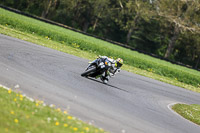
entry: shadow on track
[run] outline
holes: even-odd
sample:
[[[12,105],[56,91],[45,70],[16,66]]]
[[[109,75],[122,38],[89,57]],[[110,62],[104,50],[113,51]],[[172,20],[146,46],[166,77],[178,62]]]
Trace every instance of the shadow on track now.
[[[130,92],[128,91],[115,86],[108,84],[106,84],[102,83],[102,82],[90,77],[86,77],[87,79],[92,80],[98,83],[100,83],[104,85],[109,86],[116,89],[126,92]]]

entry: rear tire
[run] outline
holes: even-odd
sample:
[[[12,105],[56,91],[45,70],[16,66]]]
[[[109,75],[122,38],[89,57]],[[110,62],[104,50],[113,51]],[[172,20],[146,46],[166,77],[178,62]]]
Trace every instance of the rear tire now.
[[[96,71],[96,67],[94,67],[92,68],[87,70],[80,75],[85,77],[90,75],[89,74],[92,72],[95,72]]]

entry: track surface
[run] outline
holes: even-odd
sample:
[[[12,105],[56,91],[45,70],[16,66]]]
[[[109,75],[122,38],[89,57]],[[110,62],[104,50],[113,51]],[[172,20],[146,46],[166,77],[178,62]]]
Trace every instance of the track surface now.
[[[47,103],[55,104],[64,109],[68,109],[71,114],[87,122],[90,122],[97,126],[114,133],[119,133],[123,132],[130,133],[200,133],[200,127],[182,118],[168,108],[169,104],[177,102],[182,102],[192,104],[200,104],[200,94],[196,93],[177,87],[151,79],[124,71],[123,71],[110,80],[109,85],[102,84],[99,80],[83,78],[80,75],[84,70],[87,65],[88,60],[82,59],[71,55],[47,48],[41,46],[3,35],[0,35],[0,84],[10,87],[14,87],[16,84],[20,84],[20,89],[27,95],[36,99],[44,100]]]

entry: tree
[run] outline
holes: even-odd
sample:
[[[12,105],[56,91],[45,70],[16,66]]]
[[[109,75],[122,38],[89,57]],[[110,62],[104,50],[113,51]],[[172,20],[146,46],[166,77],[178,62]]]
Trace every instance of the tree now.
[[[119,0],[119,7],[120,5],[119,12],[119,19],[114,20],[120,25],[120,26],[123,30],[127,31],[126,40],[126,41],[128,44],[131,38],[131,34],[132,36],[133,31],[137,29],[137,25],[139,24],[141,19],[148,21],[151,17],[153,14],[154,13],[150,10],[151,8],[151,3],[148,2],[150,1],[143,0],[145,1],[137,0],[122,0],[124,1]]]
[[[172,30],[171,38],[169,40],[168,46],[164,57],[167,58],[170,56],[175,46],[175,44],[179,36],[182,32],[189,31],[195,33],[199,32],[199,23],[197,23],[198,17],[200,17],[198,14],[199,12],[199,4],[200,6],[199,0],[156,0],[155,3],[157,13],[163,23],[168,23],[169,28]]]
[[[73,17],[72,16],[72,21],[73,21],[85,32],[87,32],[88,28],[92,25],[94,31],[98,24],[98,21],[105,15],[109,1],[107,0],[77,0],[73,1],[67,0],[70,6],[66,7],[70,10],[67,10],[67,12],[70,12]]]

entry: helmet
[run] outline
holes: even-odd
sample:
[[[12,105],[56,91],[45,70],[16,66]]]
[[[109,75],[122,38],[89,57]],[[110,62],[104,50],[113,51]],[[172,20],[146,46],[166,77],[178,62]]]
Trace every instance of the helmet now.
[[[119,58],[116,60],[115,66],[119,68],[123,65],[123,59]]]

